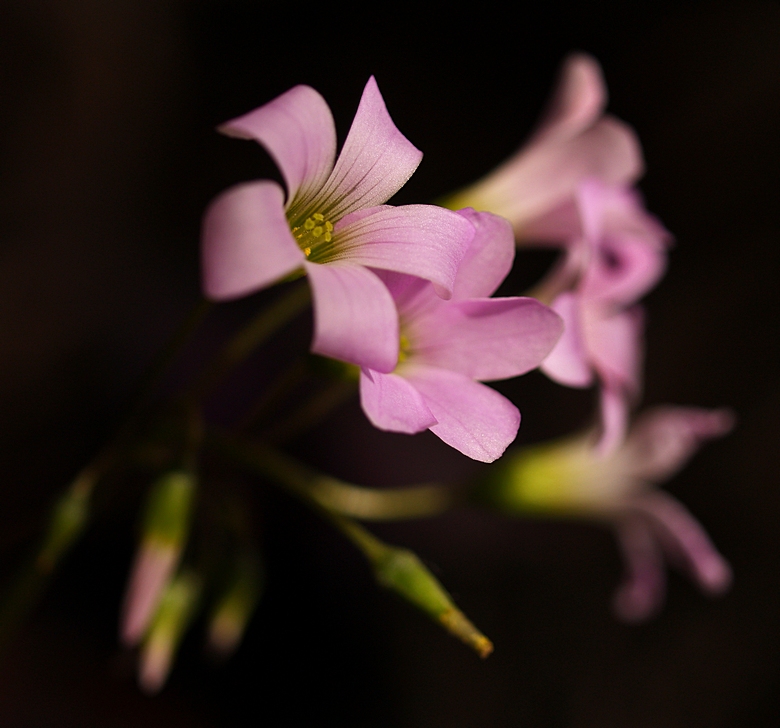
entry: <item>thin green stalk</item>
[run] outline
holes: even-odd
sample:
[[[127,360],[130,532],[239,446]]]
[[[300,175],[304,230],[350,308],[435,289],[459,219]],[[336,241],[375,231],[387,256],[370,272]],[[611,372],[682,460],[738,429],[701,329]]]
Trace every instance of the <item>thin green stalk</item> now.
[[[213,442],[224,452],[283,486],[326,518],[359,549],[368,561],[379,584],[394,592],[428,615],[441,626],[485,658],[493,651],[493,645],[454,603],[450,595],[417,556],[412,551],[387,544],[346,516],[339,497],[360,493],[372,506],[366,512],[369,518],[403,518],[440,512],[453,503],[450,491],[441,486],[428,486],[385,491],[362,488],[319,475],[294,460],[268,447],[238,442],[234,439],[213,436]],[[427,488],[428,502],[421,508],[426,499],[415,501],[414,492]],[[341,494],[334,499],[333,493]]]
[[[92,494],[99,481],[109,473],[127,453],[138,430],[144,420],[146,412],[155,391],[167,369],[200,324],[211,306],[209,302],[201,299],[191,311],[165,346],[155,358],[140,382],[128,417],[115,435],[75,477],[55,504],[40,544],[22,568],[3,597],[0,607],[0,649],[43,592],[50,576],[83,533],[89,520]]]
[[[346,518],[330,513],[329,519],[363,554],[373,568],[375,576],[380,585],[394,592],[425,613],[442,627],[473,649],[484,659],[493,652],[493,644],[466,616],[455,604],[451,596],[414,552],[385,543],[358,524]]]
[[[304,380],[309,370],[305,357],[301,356],[294,364],[285,368],[262,394],[247,412],[236,427],[236,432],[243,433],[251,429],[266,415],[273,405],[277,404]]]
[[[240,363],[270,336],[304,310],[310,302],[311,296],[307,282],[300,282],[290,288],[259,314],[229,342],[216,358],[211,362],[184,396],[187,400],[201,401],[217,386],[228,372]]]
[[[368,520],[385,521],[433,516],[449,510],[457,501],[452,489],[442,485],[433,484],[390,489],[377,489],[354,485],[319,473],[288,456],[266,445],[231,437],[219,436],[212,434],[206,438],[221,451],[257,473],[269,478],[301,498],[313,503],[328,512]]]
[[[263,439],[276,443],[285,442],[306,431],[321,421],[334,409],[343,403],[356,392],[356,382],[352,380],[338,379],[328,383],[326,387],[318,392],[297,409],[292,411],[288,416],[274,424],[270,429],[263,434]]]

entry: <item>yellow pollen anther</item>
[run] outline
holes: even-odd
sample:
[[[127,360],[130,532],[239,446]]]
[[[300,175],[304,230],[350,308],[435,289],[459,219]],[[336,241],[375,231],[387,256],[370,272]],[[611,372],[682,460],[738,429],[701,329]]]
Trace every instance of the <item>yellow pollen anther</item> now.
[[[310,214],[301,224],[291,227],[291,232],[296,239],[300,248],[308,258],[313,257],[314,260],[320,260],[321,255],[329,255],[329,245],[333,240],[334,225],[320,212]]]
[[[398,363],[404,362],[409,356],[410,352],[411,344],[409,340],[403,333],[400,337],[399,348],[399,352]]]

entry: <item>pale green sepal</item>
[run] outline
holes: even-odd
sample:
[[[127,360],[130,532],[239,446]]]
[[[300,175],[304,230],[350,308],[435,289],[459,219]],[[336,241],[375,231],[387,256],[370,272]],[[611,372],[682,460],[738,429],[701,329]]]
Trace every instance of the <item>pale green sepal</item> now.
[[[72,488],[63,495],[55,505],[48,531],[36,560],[36,565],[38,569],[46,573],[50,572],[81,534],[87,522],[89,514],[89,503],[90,493],[82,489]]]
[[[260,559],[254,554],[243,554],[236,559],[228,583],[214,606],[209,624],[209,644],[219,655],[226,656],[232,653],[238,646],[262,594],[264,583],[264,571]]]
[[[491,641],[481,633],[454,603],[450,595],[417,556],[411,550],[394,547],[382,542],[367,531],[353,522],[339,518],[336,522],[344,533],[361,549],[372,565],[378,582],[383,586],[393,591],[427,614],[460,640],[474,649],[483,659],[494,650]]]
[[[155,482],[149,493],[144,519],[142,541],[159,543],[168,546],[180,547],[186,539],[189,529],[191,512],[196,483],[194,475],[187,471],[178,470],[166,473]]]

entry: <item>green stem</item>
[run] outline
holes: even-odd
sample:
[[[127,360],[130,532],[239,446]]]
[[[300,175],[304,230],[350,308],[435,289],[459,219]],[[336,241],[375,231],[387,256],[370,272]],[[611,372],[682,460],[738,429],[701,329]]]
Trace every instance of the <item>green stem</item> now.
[[[0,649],[44,590],[50,576],[83,533],[89,521],[92,494],[98,482],[108,474],[127,453],[137,432],[143,421],[154,392],[167,369],[201,322],[212,304],[202,299],[192,310],[165,346],[155,358],[140,382],[129,415],[114,437],[76,476],[54,506],[43,538],[33,555],[22,568],[4,596],[0,608]]]
[[[267,387],[259,398],[247,412],[236,427],[236,432],[244,433],[253,428],[268,412],[272,406],[282,401],[295,387],[303,382],[309,370],[306,361],[306,357],[301,356],[295,363],[284,368],[280,375]]]
[[[305,281],[291,287],[268,307],[259,314],[229,342],[221,352],[207,367],[185,395],[185,399],[201,401],[215,388],[229,371],[241,362],[278,329],[304,310],[311,300],[310,289]]]
[[[356,390],[356,382],[352,380],[339,379],[328,383],[326,387],[318,392],[299,408],[277,423],[264,433],[263,438],[274,443],[285,442],[306,431],[321,421],[335,408],[346,401]]]
[[[417,515],[431,515],[452,504],[451,492],[441,486],[429,486],[391,491],[383,491],[357,487],[320,475],[278,452],[266,447],[214,436],[214,441],[223,451],[282,485],[289,491],[326,518],[360,550],[370,564],[379,583],[411,603],[484,658],[493,651],[493,645],[454,603],[450,595],[417,556],[412,551],[387,544],[347,517],[340,498],[345,495],[364,497],[364,511],[359,517],[380,518],[405,518]],[[414,491],[427,490],[428,502],[415,501]],[[333,493],[340,494],[334,500]]]
[[[276,450],[262,444],[212,434],[207,439],[223,452],[252,470],[271,479],[299,497],[318,506],[327,512],[367,520],[397,520],[432,516],[447,511],[455,504],[456,499],[451,489],[445,486],[432,484],[392,489],[376,489],[353,485],[319,473]]]
[[[376,579],[381,585],[397,594],[425,613],[449,632],[476,651],[484,659],[493,652],[493,643],[482,633],[475,626],[455,604],[451,596],[414,552],[385,543],[358,524],[343,517],[331,513],[328,518],[364,555],[373,568]]]

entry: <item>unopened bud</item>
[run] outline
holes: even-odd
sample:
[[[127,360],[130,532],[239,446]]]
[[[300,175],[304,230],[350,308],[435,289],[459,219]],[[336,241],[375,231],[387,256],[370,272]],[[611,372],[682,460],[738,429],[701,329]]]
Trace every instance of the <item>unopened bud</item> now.
[[[427,614],[455,636],[474,649],[482,658],[486,658],[493,650],[492,642],[481,633],[454,603],[450,595],[417,556],[409,550],[386,546],[384,553],[372,559],[378,581],[385,587],[394,591]]]
[[[234,651],[240,642],[261,595],[263,575],[259,559],[245,554],[237,560],[230,580],[222,595],[218,600],[212,615],[209,627],[209,642],[214,651],[221,656],[226,657]]]
[[[52,570],[82,532],[88,518],[89,510],[89,493],[83,490],[74,488],[65,493],[56,504],[54,508],[48,532],[37,558],[36,565],[40,571],[47,573]]]
[[[164,588],[177,567],[188,536],[195,481],[190,473],[182,471],[173,471],[161,477],[151,489],[147,504],[142,535],[128,584],[122,614],[121,640],[128,646],[133,646],[140,641],[156,608]]]
[[[139,681],[141,688],[148,693],[156,693],[162,688],[170,672],[174,657],[185,631],[193,616],[201,593],[201,581],[192,571],[185,571],[174,578],[164,589],[142,646],[140,658]]]

